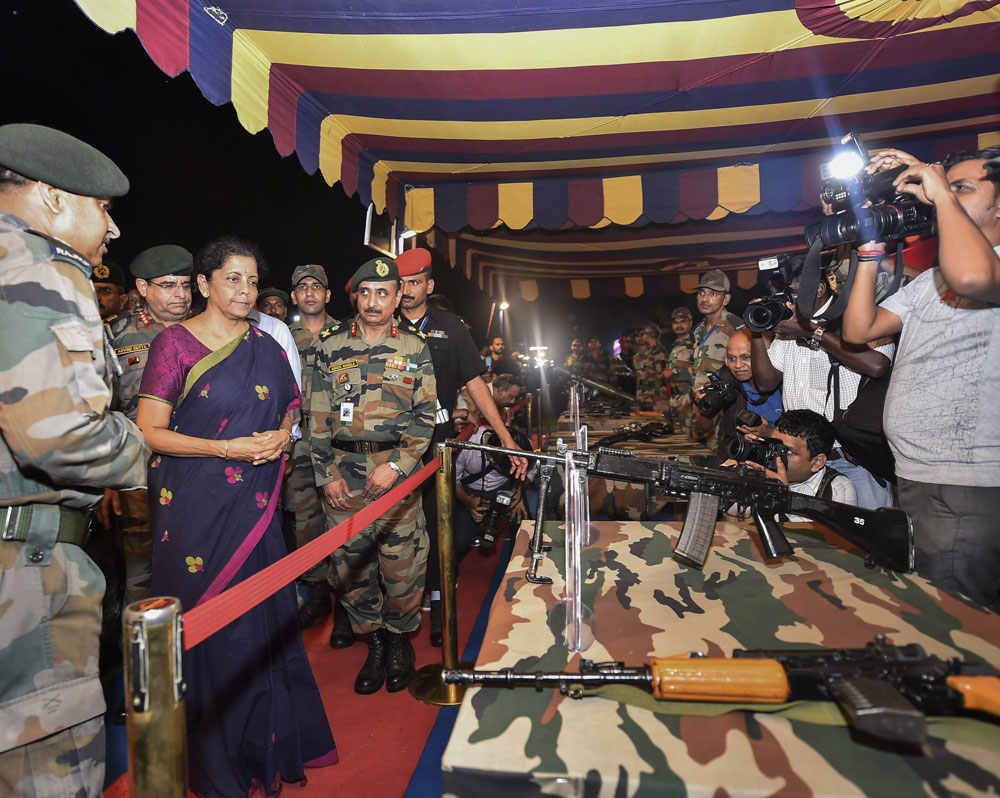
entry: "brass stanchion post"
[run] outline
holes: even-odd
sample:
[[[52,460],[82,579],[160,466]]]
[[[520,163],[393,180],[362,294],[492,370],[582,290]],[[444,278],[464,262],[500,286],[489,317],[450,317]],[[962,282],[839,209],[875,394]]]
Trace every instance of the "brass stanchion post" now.
[[[454,479],[452,449],[441,442],[436,446],[441,462],[436,478],[439,554],[442,594],[441,600],[442,616],[442,664],[427,665],[417,670],[409,688],[411,695],[425,703],[448,706],[460,704],[465,691],[465,685],[443,684],[442,671],[469,666],[459,662],[457,648],[458,644],[456,590],[456,562],[454,544],[453,505],[453,491]]]
[[[537,407],[538,436],[537,447],[541,451],[543,448],[543,438],[542,419],[543,415],[542,398],[542,388],[537,388],[535,392]]]
[[[525,424],[526,434],[529,441],[532,435],[533,409],[534,399],[534,395],[529,395],[526,410],[526,426]],[[541,443],[539,439],[538,445],[540,448]]]
[[[183,644],[181,602],[174,597],[158,597],[132,603],[123,612],[125,663],[125,701],[127,709],[128,773],[129,794],[138,798],[187,798],[187,753],[186,749],[185,686],[182,667]]]

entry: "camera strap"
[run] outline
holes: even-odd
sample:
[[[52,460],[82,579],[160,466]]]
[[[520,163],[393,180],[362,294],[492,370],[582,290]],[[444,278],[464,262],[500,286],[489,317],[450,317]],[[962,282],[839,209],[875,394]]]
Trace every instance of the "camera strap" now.
[[[820,281],[822,277],[822,242],[818,236],[813,242],[804,262],[802,272],[799,279],[797,306],[802,315],[824,326],[841,317],[848,303],[856,274],[858,262],[858,250],[851,246],[848,273],[843,285],[838,287],[838,293],[835,299],[819,317],[813,317],[813,310]],[[904,265],[902,242],[898,242],[897,246],[893,279],[882,300],[896,293],[902,280]]]

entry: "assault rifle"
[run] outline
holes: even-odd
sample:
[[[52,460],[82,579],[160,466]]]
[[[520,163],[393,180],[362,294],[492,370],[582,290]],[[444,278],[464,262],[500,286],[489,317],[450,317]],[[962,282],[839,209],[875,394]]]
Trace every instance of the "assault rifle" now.
[[[627,441],[633,441],[648,442],[656,438],[662,437],[673,432],[673,425],[668,422],[653,422],[643,425],[633,422],[624,425],[615,432],[600,439],[600,446],[606,447]]]
[[[587,377],[576,371],[560,366],[555,365],[551,368],[572,380],[606,395],[619,399],[627,404],[631,404],[635,402],[635,397],[616,388],[604,382]]]
[[[797,700],[834,700],[842,710],[849,724],[861,733],[885,741],[917,745],[926,741],[925,715],[943,715],[978,709],[1000,717],[1000,679],[990,667],[926,654],[920,644],[892,645],[881,635],[862,649],[735,650],[732,658],[714,658],[695,653],[676,657],[654,658],[640,667],[626,667],[621,663],[595,663],[581,659],[580,673],[455,670],[442,671],[443,683],[497,687],[533,686],[537,691],[553,685],[570,698],[583,698],[587,689],[616,684],[634,685],[652,693],[657,700],[774,704]]]
[[[688,465],[671,458],[641,457],[624,450],[601,447],[589,452],[569,451],[562,443],[559,455],[491,447],[451,439],[445,444],[458,448],[497,452],[547,462],[562,463],[567,453],[594,478],[649,484],[654,491],[671,496],[689,498],[689,505],[675,553],[699,567],[703,566],[709,552],[720,506],[736,505],[751,510],[765,555],[769,559],[790,555],[792,550],[775,517],[780,513],[792,513],[818,521],[866,552],[866,562],[871,566],[880,565],[898,572],[912,572],[914,564],[913,534],[908,516],[903,511],[887,508],[871,510],[792,492],[787,485],[766,476],[760,470],[741,465],[730,468],[713,468]]]

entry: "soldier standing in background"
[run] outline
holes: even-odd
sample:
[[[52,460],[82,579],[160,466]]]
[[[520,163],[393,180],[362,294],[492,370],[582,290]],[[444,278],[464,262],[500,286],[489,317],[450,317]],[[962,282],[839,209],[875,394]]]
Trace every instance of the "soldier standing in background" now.
[[[283,487],[284,504],[295,511],[295,547],[299,548],[320,536],[326,529],[322,503],[315,482],[309,444],[309,421],[310,397],[313,378],[312,370],[318,336],[326,330],[336,328],[339,322],[327,313],[326,307],[331,298],[328,277],[321,264],[298,265],[293,271],[291,301],[298,308],[299,319],[289,326],[302,362],[302,437],[295,442],[292,454],[292,470]],[[300,629],[306,629],[333,611],[328,578],[330,572],[329,559],[325,559],[299,578],[305,589],[305,598],[299,610]],[[342,604],[338,601],[330,643],[335,648],[347,647],[354,642],[354,635]]]
[[[111,324],[112,344],[121,369],[121,411],[133,422],[136,418],[140,385],[150,345],[159,332],[188,317],[192,300],[191,285],[193,255],[183,247],[167,244],[146,249],[131,262],[130,270],[136,279],[136,288],[146,301],[146,307],[136,313],[118,318]],[[125,605],[149,596],[152,553],[152,540],[150,535],[148,497],[145,489],[125,492],[106,491],[105,501],[97,509],[98,520],[107,528],[111,528],[112,519],[109,512],[121,517],[122,546],[125,568]]]
[[[660,332],[658,325],[652,323],[645,326],[640,332],[644,349],[634,357],[634,364],[636,379],[636,397],[639,410],[656,411],[670,411],[670,406],[664,373],[667,363],[667,352],[659,342]]]
[[[93,283],[101,318],[104,322],[109,324],[116,320],[124,308],[127,300],[125,292],[125,280],[123,271],[120,266],[109,260],[104,260],[93,268],[91,279]]]
[[[701,279],[696,290],[698,309],[705,316],[693,332],[694,356],[692,362],[694,377],[692,396],[708,384],[708,375],[721,369],[726,364],[726,346],[729,338],[735,330],[743,326],[742,320],[737,316],[728,312],[726,308],[731,298],[729,278],[718,269],[706,272]],[[707,435],[692,427],[692,435],[713,449],[717,446],[718,424],[713,424]]]
[[[677,307],[671,313],[672,329],[676,337],[668,356],[667,367],[663,373],[670,387],[670,404],[674,430],[690,434],[694,409],[692,402],[693,375],[692,366],[693,355],[692,314],[687,307]]]
[[[107,488],[124,489],[145,487],[148,449],[136,425],[119,412],[109,412],[109,350],[90,279],[93,266],[100,265],[108,241],[120,234],[109,214],[110,198],[125,195],[129,182],[114,163],[96,149],[64,133],[43,126],[14,124],[0,127],[0,336],[0,528],[0,606],[5,607],[0,637],[3,721],[0,725],[0,795],[100,796],[104,777],[104,699],[98,675],[98,646],[104,578],[82,550],[90,512]]]
[[[268,288],[260,291],[257,299],[256,306],[258,311],[284,322],[288,314],[288,308],[290,304],[290,297],[285,291],[275,288]]]
[[[362,265],[351,279],[351,290],[357,292],[358,313],[352,321],[323,330],[315,347],[309,430],[316,483],[324,492],[327,523],[332,526],[342,522],[391,489],[397,481],[416,472],[434,431],[436,386],[429,350],[422,338],[399,327],[393,317],[402,295],[398,268],[390,258],[377,258]],[[427,553],[427,536],[419,490],[414,490],[332,554],[337,584],[355,633],[364,635],[370,651],[353,687],[360,694],[375,693],[385,681],[390,693],[405,689],[413,676],[415,655],[408,635],[419,626]]]

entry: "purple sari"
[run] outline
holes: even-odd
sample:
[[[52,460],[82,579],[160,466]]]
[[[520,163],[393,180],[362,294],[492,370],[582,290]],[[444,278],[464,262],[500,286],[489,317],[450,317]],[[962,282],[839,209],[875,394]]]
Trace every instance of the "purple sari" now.
[[[326,716],[299,634],[294,587],[287,586],[185,654],[190,787],[207,798],[277,794],[283,781],[303,781],[305,767],[332,765],[338,759]],[[188,609],[213,594],[277,561],[287,553],[280,529],[280,513],[274,512],[282,460],[259,466],[225,459],[156,455],[149,469],[149,492],[154,546],[152,595],[173,595]],[[277,428],[285,415],[301,403],[284,351],[275,341],[252,326],[246,334],[212,353],[181,325],[173,325],[152,342],[140,395],[173,404],[170,428],[193,437],[225,440]],[[246,559],[237,567],[226,568],[238,551]],[[262,534],[256,544],[247,539],[253,530]]]

